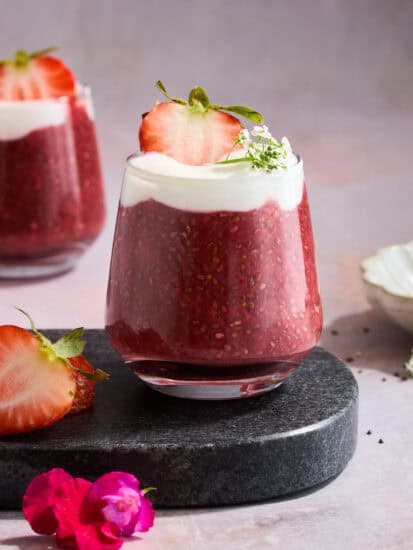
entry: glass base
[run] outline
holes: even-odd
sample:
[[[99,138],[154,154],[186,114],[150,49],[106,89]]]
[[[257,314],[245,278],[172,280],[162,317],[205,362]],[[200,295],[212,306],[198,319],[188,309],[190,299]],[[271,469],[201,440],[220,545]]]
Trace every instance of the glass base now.
[[[151,388],[161,393],[180,398],[203,400],[224,400],[245,398],[259,395],[277,388],[289,374],[297,368],[298,363],[286,361],[263,365],[234,366],[222,367],[209,367],[194,365],[182,365],[148,361],[131,364],[130,365],[138,377]]]
[[[29,258],[14,257],[10,258],[0,258],[0,278],[5,279],[23,279],[38,278],[56,276],[64,273],[74,268],[76,263],[87,247],[83,245],[74,246],[64,250],[56,251],[40,256]]]
[[[150,388],[164,394],[175,397],[187,399],[200,400],[229,400],[257,396],[272,390],[280,386],[283,382],[261,382],[257,381],[254,385],[250,385],[250,388],[247,392],[240,383],[226,384],[224,385],[216,382],[202,385],[192,385],[188,384],[182,385],[164,385],[151,383],[140,377]]]

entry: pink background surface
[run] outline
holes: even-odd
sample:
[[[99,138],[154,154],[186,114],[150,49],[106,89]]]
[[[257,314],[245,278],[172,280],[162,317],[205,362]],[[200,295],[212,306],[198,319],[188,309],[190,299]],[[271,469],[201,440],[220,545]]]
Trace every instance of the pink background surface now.
[[[23,323],[12,307],[17,304],[31,312],[40,327],[103,327],[106,284],[115,215],[125,156],[137,147],[136,132],[140,113],[148,109],[157,97],[152,84],[160,77],[174,94],[183,96],[194,83],[202,83],[215,101],[244,102],[261,110],[274,134],[287,135],[304,159],[311,203],[325,320],[322,344],[342,358],[353,357],[352,367],[360,386],[360,433],[357,454],[345,472],[328,486],[302,498],[248,507],[195,511],[161,512],[156,528],[141,541],[128,544],[142,549],[181,548],[183,543],[188,549],[255,548],[322,549],[409,549],[413,547],[413,432],[411,428],[413,381],[403,382],[393,376],[409,355],[413,339],[370,310],[363,293],[358,267],[360,260],[383,246],[413,238],[411,154],[413,126],[413,73],[410,66],[413,53],[413,3],[407,0],[379,0],[255,1],[116,1],[74,0],[70,2],[3,0],[0,49],[4,57],[17,47],[38,48],[55,42],[80,78],[93,86],[110,214],[104,233],[74,271],[59,278],[28,283],[0,282],[0,322]],[[0,539],[4,548],[47,548],[50,541],[26,537],[30,532],[18,515],[0,513]],[[385,445],[377,445],[381,436]]]

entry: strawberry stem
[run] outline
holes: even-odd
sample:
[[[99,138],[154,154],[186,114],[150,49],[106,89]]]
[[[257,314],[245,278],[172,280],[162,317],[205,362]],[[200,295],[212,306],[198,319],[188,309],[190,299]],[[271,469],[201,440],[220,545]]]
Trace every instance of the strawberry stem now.
[[[24,315],[28,319],[32,331],[39,341],[43,349],[51,360],[59,359],[71,370],[84,376],[85,378],[97,381],[102,381],[108,379],[109,375],[101,369],[95,369],[91,372],[84,371],[73,366],[69,360],[82,354],[85,344],[81,339],[83,332],[83,328],[79,327],[71,331],[56,342],[54,344],[36,329],[34,322],[31,316],[21,308],[17,307],[15,308]]]
[[[229,111],[245,118],[259,124],[263,122],[263,117],[261,113],[246,106],[236,105],[225,106],[216,104],[211,104],[208,96],[205,90],[200,86],[195,86],[189,93],[188,102],[180,98],[175,98],[169,95],[162,81],[158,80],[155,85],[167,99],[171,101],[179,104],[188,106],[194,113],[204,113],[211,109],[216,110]]]
[[[249,162],[249,159],[245,157],[241,157],[240,158],[230,159],[226,158],[226,159],[221,161],[217,161],[213,164],[218,164],[222,165],[229,164],[234,164],[244,162]],[[231,153],[232,152],[228,153],[231,154]]]
[[[29,54],[26,50],[17,50],[14,55],[14,59],[8,59],[0,60],[0,66],[7,65],[14,67],[18,69],[22,69],[26,67],[32,59],[40,57],[45,55],[58,49],[57,47],[51,46],[34,52]]]
[[[208,96],[205,90],[201,86],[196,86],[190,91],[189,95],[188,102],[190,106],[194,106],[199,105],[206,111],[211,107],[211,104]]]
[[[184,105],[188,105],[186,101],[180,98],[174,98],[169,95],[163,83],[159,80],[156,82],[156,86],[166,98],[173,102]]]

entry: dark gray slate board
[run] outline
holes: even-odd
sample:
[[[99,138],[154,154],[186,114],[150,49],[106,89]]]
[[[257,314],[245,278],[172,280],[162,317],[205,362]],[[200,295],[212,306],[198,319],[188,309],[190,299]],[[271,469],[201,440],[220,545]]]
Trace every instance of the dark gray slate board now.
[[[277,497],[312,487],[332,478],[342,471],[355,451],[357,432],[358,388],[352,373],[341,361],[321,348],[316,349],[296,372],[278,389],[258,397],[232,401],[190,401],[165,396],[146,388],[112,350],[102,330],[90,330],[86,332],[87,345],[86,354],[93,363],[111,374],[110,381],[99,385],[94,409],[75,416],[69,416],[50,428],[29,434],[0,438],[0,509],[18,509],[26,486],[34,475],[54,467],[62,467],[73,475],[93,479],[108,471],[119,470],[131,472],[138,476],[144,486],[157,486],[151,497],[157,507],[201,506],[246,503]],[[63,331],[46,331],[51,338],[57,338]]]

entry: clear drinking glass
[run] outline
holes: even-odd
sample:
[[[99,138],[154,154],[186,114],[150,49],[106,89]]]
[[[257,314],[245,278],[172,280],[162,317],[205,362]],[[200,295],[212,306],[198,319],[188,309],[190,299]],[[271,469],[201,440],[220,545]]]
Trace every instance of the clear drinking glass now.
[[[104,222],[105,209],[102,177],[95,130],[93,108],[90,89],[79,85],[76,96],[26,101],[0,101],[0,277],[12,277],[21,278],[54,275],[72,268],[79,257],[100,233]]]
[[[176,177],[142,169],[139,155],[133,155],[127,160],[114,240],[107,300],[106,332],[113,346],[141,379],[154,389],[176,396],[203,399],[229,399],[259,394],[274,388],[297,367],[318,341],[322,324],[322,315],[315,262],[312,228],[301,159],[286,170],[267,174],[217,166],[217,178]]]

